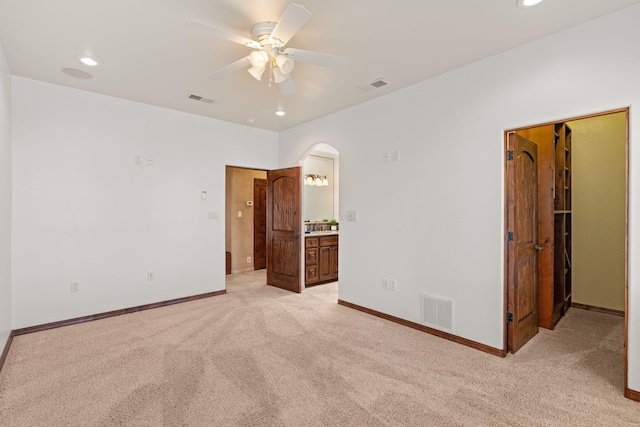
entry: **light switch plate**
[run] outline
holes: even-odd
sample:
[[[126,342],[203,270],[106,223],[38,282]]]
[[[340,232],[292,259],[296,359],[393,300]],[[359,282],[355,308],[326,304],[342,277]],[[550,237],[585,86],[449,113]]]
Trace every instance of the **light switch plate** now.
[[[347,221],[352,222],[357,222],[358,220],[358,211],[356,210],[347,210],[346,213],[347,217]]]

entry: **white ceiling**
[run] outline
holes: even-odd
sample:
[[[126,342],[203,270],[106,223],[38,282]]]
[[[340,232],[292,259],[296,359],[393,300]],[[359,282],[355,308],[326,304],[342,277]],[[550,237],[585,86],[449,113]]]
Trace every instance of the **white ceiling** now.
[[[207,75],[247,55],[248,48],[187,27],[186,23],[195,19],[250,38],[252,25],[264,20],[277,21],[290,1],[281,0],[0,0],[0,43],[6,55],[12,74],[274,131],[279,131],[383,95],[464,65],[640,2],[636,0],[546,0],[534,8],[524,9],[516,6],[516,0],[295,0],[312,12],[312,17],[286,46],[349,57],[349,68],[344,72],[298,62],[291,74],[298,89],[296,95],[284,96],[277,87],[269,88],[266,81],[257,82],[244,69],[221,81],[210,80]],[[85,80],[68,76],[60,70],[67,67],[89,71],[94,78]],[[90,54],[102,63],[91,69],[75,60],[78,54]],[[380,78],[388,81],[388,85],[366,92],[356,88]],[[187,99],[191,93],[215,100],[213,105]],[[289,113],[283,117],[276,117],[273,112],[281,108]],[[253,124],[246,123],[246,117],[256,118]]]

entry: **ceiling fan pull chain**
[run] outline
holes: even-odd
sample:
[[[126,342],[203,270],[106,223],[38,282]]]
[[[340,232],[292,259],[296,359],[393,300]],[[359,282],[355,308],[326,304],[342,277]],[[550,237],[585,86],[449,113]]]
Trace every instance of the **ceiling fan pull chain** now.
[[[268,65],[269,71],[269,88],[271,88],[273,83],[274,83],[273,68],[271,61],[267,61],[269,62],[269,67]]]

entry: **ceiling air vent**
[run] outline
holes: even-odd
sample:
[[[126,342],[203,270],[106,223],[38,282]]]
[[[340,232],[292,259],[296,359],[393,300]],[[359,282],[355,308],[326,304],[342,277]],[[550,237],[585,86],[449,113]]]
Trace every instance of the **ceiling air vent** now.
[[[188,96],[188,98],[194,100],[210,104],[214,103],[214,100],[197,95],[193,94],[192,94]]]
[[[357,89],[366,92],[382,87],[388,84],[388,82],[381,78],[379,78],[368,84],[359,86],[358,85]]]

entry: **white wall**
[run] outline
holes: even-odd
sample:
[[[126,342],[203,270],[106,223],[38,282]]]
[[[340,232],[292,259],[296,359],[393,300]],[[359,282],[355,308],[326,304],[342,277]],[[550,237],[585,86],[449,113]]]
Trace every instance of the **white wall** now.
[[[572,230],[571,245],[571,259],[572,303],[612,309],[621,311],[625,311],[625,270],[626,162],[626,114],[623,112],[569,122],[572,136],[571,151],[571,226]]]
[[[0,353],[1,353],[12,329],[11,322],[11,222],[12,200],[12,186],[11,131],[11,79],[10,70],[3,51],[0,46]]]
[[[359,222],[340,221],[340,299],[419,323],[421,292],[454,299],[454,334],[496,348],[503,349],[504,250],[504,143],[504,130],[630,106],[631,149],[629,327],[629,387],[640,391],[640,232],[636,226],[640,208],[640,150],[640,138],[633,132],[640,127],[640,114],[635,106],[640,104],[640,56],[636,54],[640,33],[640,5],[470,65],[380,98],[280,133],[279,166],[297,165],[306,149],[318,142],[328,142],[340,151],[341,169],[340,211],[358,209]],[[400,150],[400,162],[382,162],[383,151]],[[382,277],[397,279],[397,292],[382,289]],[[376,185],[371,185],[370,176],[376,176]]]
[[[127,307],[225,289],[225,164],[270,169],[277,165],[277,137],[275,133],[13,76],[13,329]],[[135,155],[153,156],[154,166],[135,165]],[[80,292],[70,293],[70,281],[79,281]],[[220,220],[208,220],[208,211],[220,212]],[[146,281],[149,271],[155,272],[155,281]],[[207,200],[200,200],[202,190],[209,192]]]

